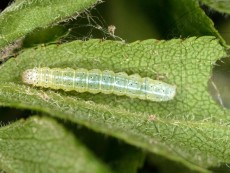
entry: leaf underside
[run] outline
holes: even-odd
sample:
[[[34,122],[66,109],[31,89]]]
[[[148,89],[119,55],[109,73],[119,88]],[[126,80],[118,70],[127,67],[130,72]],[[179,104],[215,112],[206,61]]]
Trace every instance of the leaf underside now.
[[[76,138],[60,124],[48,117],[44,118],[34,116],[26,120],[21,120],[4,127],[0,128],[0,149],[1,147],[0,155],[1,157],[0,162],[0,166],[4,171],[11,172],[23,172],[21,173],[30,172],[75,172],[79,173],[84,172],[89,173],[94,172],[99,173],[103,172],[108,173],[112,172],[107,167],[97,160],[97,158],[92,155]]]
[[[80,12],[81,12],[92,6],[99,1],[95,0],[84,0],[84,2],[80,0],[69,0],[67,4],[66,1],[58,0],[48,0],[50,1],[42,0],[39,1],[35,0],[28,0],[20,1],[18,0],[6,8],[0,15],[0,50],[10,43],[23,37],[27,34],[30,33],[37,28],[45,28],[50,25],[54,25],[61,21],[69,20],[75,16],[78,16]]]

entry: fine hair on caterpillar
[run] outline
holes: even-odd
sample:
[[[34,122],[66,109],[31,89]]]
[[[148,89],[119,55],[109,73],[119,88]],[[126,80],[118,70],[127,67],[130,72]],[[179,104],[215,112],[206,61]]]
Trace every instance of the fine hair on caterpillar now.
[[[154,80],[150,78],[146,77],[142,78],[138,74],[128,75],[124,72],[115,73],[115,72],[108,70],[100,71],[102,70],[96,69],[89,70],[82,68],[77,69],[65,68],[52,68],[45,67],[41,68],[36,68],[28,69],[22,73],[22,81],[27,84],[46,88],[57,89],[61,89],[65,91],[71,91],[73,90],[80,93],[84,92],[88,92],[93,94],[100,93],[108,94],[123,95],[127,96],[131,98],[138,98],[143,100],[158,101],[168,101],[173,99],[176,93],[176,86],[168,84],[159,80]]]

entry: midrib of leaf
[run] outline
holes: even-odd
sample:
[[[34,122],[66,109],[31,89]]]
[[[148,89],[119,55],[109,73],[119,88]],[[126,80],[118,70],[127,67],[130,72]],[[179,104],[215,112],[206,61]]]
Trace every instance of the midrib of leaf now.
[[[56,46],[56,45],[26,50],[15,59],[11,59],[0,67],[1,74],[0,79],[4,83],[0,84],[0,101],[2,105],[31,109],[42,111],[55,116],[85,125],[90,128],[122,139],[133,145],[139,146],[168,158],[179,161],[193,169],[200,169],[187,161],[187,160],[203,167],[212,166],[221,162],[229,162],[227,147],[221,145],[224,144],[228,145],[229,141],[228,134],[228,127],[224,128],[229,119],[226,112],[217,106],[210,96],[206,88],[208,79],[210,78],[212,64],[218,59],[227,54],[214,37],[206,37],[196,38],[192,37],[185,40],[176,39],[168,41],[149,40],[127,44],[119,42],[108,41],[92,40],[86,42],[78,41]],[[39,66],[82,68],[90,69],[97,68],[102,70],[107,69],[117,72],[124,71],[130,74],[138,73],[142,76],[148,76],[153,78],[160,74],[166,74],[163,80],[177,86],[177,95],[173,101],[160,103],[144,101],[111,95],[108,97],[102,94],[95,95],[87,93],[83,94],[72,92],[55,91],[44,89],[31,87],[23,85],[20,78],[20,74],[26,69]],[[204,135],[209,133],[214,133],[211,140]],[[150,115],[156,116],[156,120],[151,120]],[[223,137],[221,139],[214,137],[220,135]],[[194,126],[199,122],[203,125]],[[195,152],[197,157],[193,158]]]

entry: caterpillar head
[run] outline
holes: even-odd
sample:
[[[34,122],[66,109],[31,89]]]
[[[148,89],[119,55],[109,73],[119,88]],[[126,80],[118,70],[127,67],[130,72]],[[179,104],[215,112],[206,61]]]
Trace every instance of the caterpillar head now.
[[[38,68],[32,68],[34,69],[29,69],[23,72],[22,77],[22,81],[27,84],[29,84],[36,85],[38,76],[37,69]]]

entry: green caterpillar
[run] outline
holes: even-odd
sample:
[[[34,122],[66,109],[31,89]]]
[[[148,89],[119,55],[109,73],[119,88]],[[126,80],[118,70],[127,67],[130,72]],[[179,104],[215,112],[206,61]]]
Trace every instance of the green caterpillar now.
[[[176,86],[170,85],[164,82],[158,80],[154,80],[147,77],[142,78],[137,74],[132,75],[128,75],[124,72],[115,73],[112,71],[107,70],[103,71],[96,69],[89,70],[81,68],[76,70],[69,68],[63,68],[65,69],[57,68],[49,68],[46,67],[42,68],[37,68],[29,69],[23,72],[22,77],[22,81],[27,84],[30,84],[34,86],[38,86],[46,88],[58,89],[62,89],[66,91],[74,90],[78,92],[89,92],[95,94],[100,92],[106,94],[125,95],[131,98],[138,98],[144,100],[159,101],[165,101],[172,100],[176,93]]]

